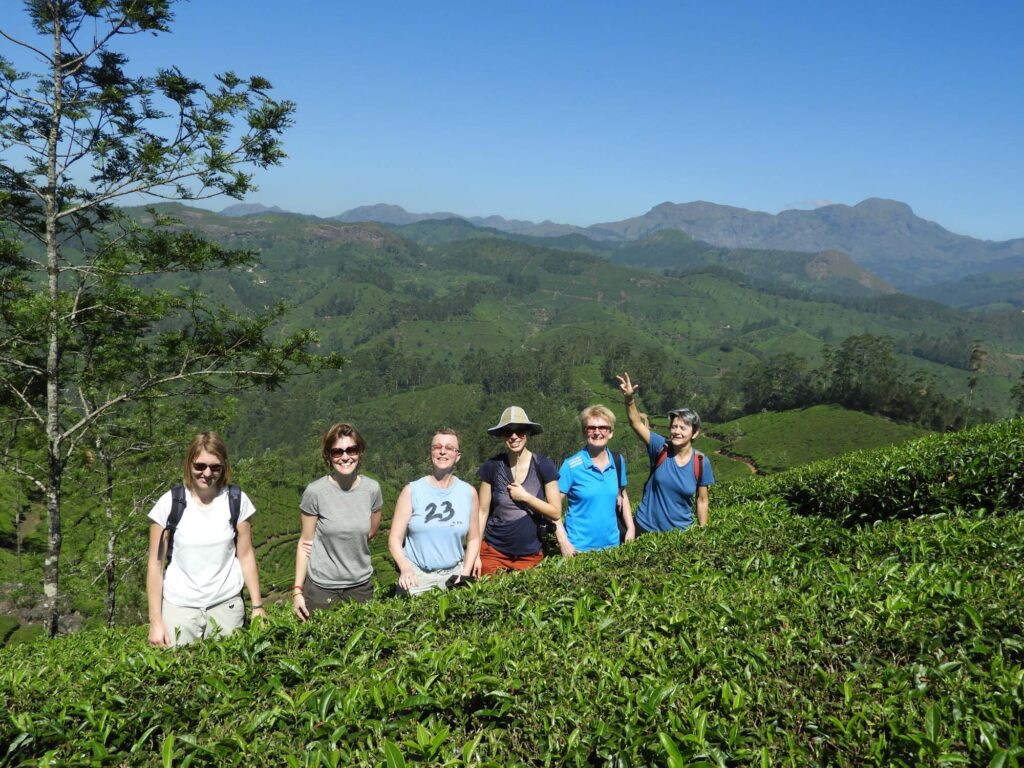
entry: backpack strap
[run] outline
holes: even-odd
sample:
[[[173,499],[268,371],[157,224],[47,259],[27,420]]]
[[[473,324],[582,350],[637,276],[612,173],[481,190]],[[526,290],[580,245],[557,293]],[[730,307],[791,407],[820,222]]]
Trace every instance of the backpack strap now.
[[[669,455],[670,451],[670,444],[667,440],[658,453],[651,462],[651,474],[664,462]]]
[[[169,565],[171,561],[173,549],[173,540],[176,529],[182,517],[187,502],[187,498],[184,486],[179,483],[171,487],[171,508],[165,528],[166,546],[166,564]]]
[[[668,456],[670,451],[670,445],[667,440],[659,451],[650,461],[650,470],[649,475],[644,485],[643,496],[645,496],[654,474],[657,469],[665,460]]]
[[[695,485],[695,489],[699,489],[703,471],[704,457],[702,453],[694,449],[693,469],[696,483]]]
[[[626,486],[622,484],[623,468],[622,470],[623,461],[623,457],[621,453],[612,453],[616,471],[616,481],[620,490]]]
[[[235,542],[237,545],[237,529],[241,508],[241,488],[236,484],[231,484],[228,486],[229,498],[230,522],[235,538]]]
[[[165,528],[166,546],[166,565],[170,564],[172,556],[174,534],[187,504],[187,497],[183,484],[177,484],[171,487],[172,501],[171,508]],[[241,488],[235,484],[228,485],[229,499],[230,522],[237,545],[237,529],[241,508]]]

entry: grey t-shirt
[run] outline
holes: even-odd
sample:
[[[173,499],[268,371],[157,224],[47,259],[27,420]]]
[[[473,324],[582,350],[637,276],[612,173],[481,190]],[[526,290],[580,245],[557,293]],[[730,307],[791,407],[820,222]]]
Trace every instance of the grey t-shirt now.
[[[303,514],[318,517],[308,569],[309,579],[318,586],[328,589],[343,589],[362,584],[369,580],[373,573],[368,540],[371,514],[384,505],[379,483],[361,474],[354,488],[347,491],[342,489],[327,475],[309,484],[304,491],[300,505]]]

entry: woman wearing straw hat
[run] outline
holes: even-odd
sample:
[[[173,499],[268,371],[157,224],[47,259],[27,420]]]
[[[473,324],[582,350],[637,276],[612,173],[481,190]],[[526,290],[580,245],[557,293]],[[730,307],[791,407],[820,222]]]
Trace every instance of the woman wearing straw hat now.
[[[561,519],[561,505],[557,468],[547,456],[527,450],[528,437],[543,432],[541,425],[531,421],[522,407],[510,406],[505,409],[496,425],[488,429],[488,433],[505,441],[505,451],[484,462],[477,474],[481,481],[479,494],[480,510],[480,528],[484,533],[474,575],[484,575],[505,570],[525,570],[538,565],[543,558],[539,527],[545,520],[555,522]]]

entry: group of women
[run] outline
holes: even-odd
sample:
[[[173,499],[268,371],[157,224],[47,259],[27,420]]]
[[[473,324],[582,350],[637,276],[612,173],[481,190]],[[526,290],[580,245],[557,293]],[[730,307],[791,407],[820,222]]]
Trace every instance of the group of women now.
[[[397,499],[387,544],[399,573],[397,592],[409,595],[455,587],[495,572],[530,569],[543,560],[543,532],[552,528],[563,556],[611,547],[645,534],[708,524],[708,486],[715,482],[709,461],[692,447],[701,427],[699,415],[690,409],[671,410],[667,437],[650,430],[634,403],[638,386],[625,374],[618,377],[631,428],[647,446],[650,474],[634,519],[627,491],[625,460],[607,448],[615,429],[615,415],[603,405],[590,406],[580,414],[585,446],[556,468],[551,459],[527,448],[530,438],[544,431],[520,406],[509,406],[488,433],[502,441],[505,448],[478,468],[479,490],[454,474],[461,456],[459,434],[448,428],[438,430],[430,439],[430,473],[406,485]],[[244,624],[243,583],[250,593],[253,617],[264,612],[251,534],[252,502],[232,484],[226,445],[215,432],[197,434],[186,454],[182,490],[165,492],[150,512],[151,525],[147,585],[151,644],[169,646],[215,635],[227,635]],[[334,424],[322,437],[321,451],[328,473],[307,486],[300,501],[301,523],[292,590],[293,612],[304,622],[314,612],[344,601],[367,602],[374,594],[369,543],[380,527],[383,499],[379,483],[359,472],[367,444],[352,424]]]

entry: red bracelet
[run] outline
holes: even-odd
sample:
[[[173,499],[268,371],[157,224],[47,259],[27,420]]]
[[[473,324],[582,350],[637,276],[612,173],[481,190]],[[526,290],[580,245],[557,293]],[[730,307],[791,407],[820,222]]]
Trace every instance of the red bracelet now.
[[[303,591],[303,586],[301,585],[293,585],[292,589],[295,590]]]

